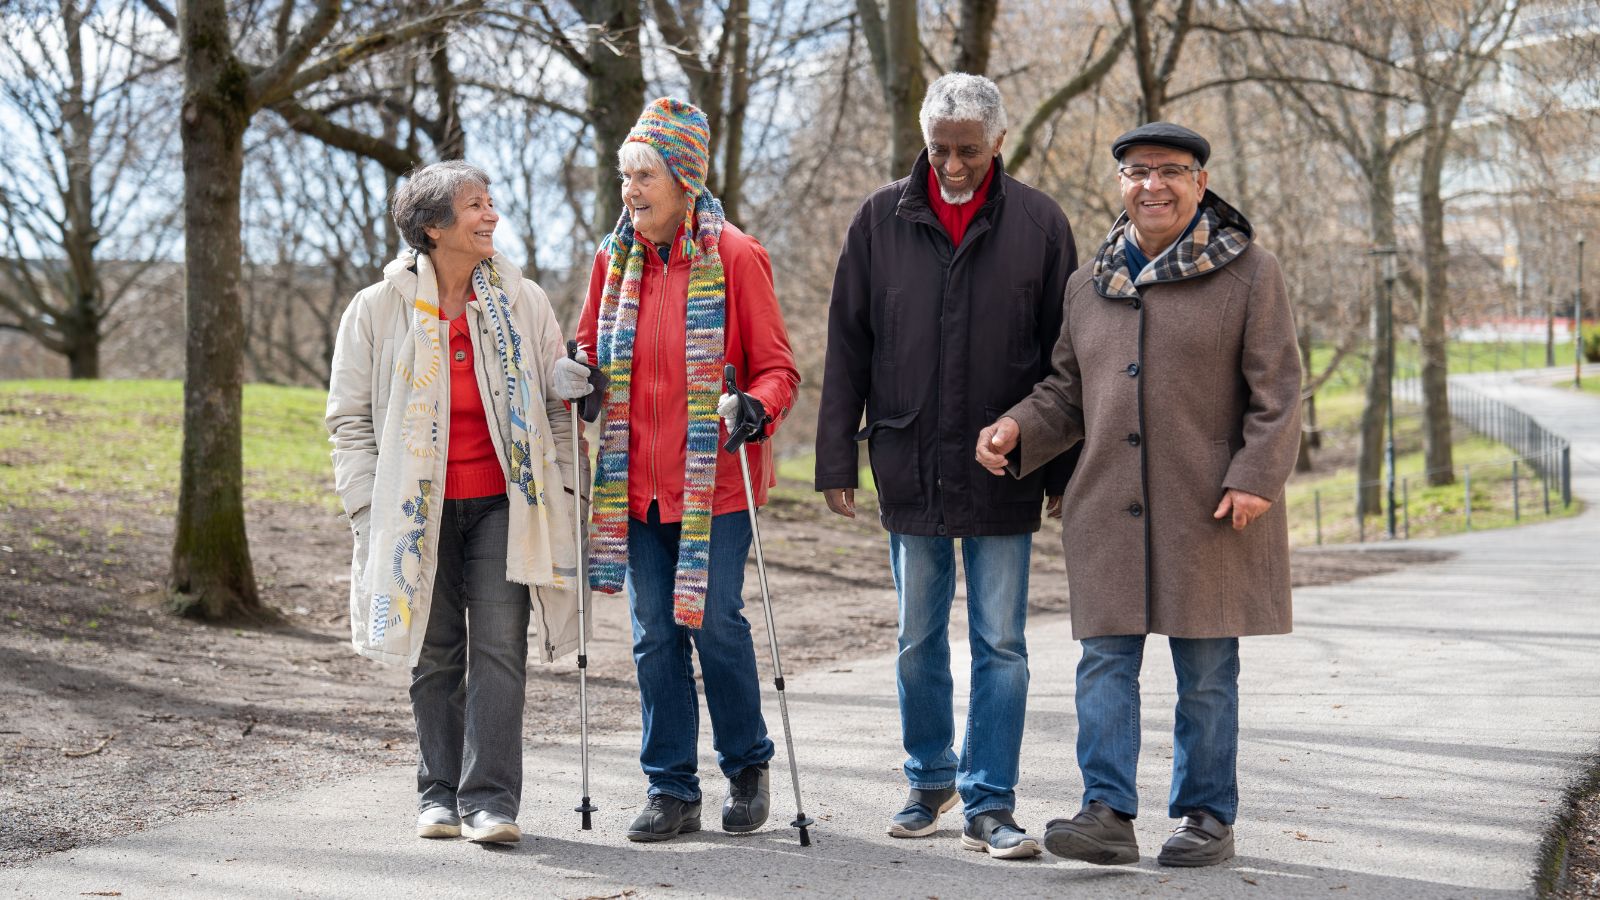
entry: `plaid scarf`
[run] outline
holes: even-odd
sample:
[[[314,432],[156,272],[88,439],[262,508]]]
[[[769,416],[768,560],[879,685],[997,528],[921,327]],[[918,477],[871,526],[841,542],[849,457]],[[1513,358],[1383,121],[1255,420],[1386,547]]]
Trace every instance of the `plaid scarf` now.
[[[1142,275],[1129,271],[1125,244],[1128,239],[1129,216],[1124,212],[1112,227],[1093,261],[1092,278],[1100,295],[1111,300],[1138,297],[1138,286],[1176,281],[1198,276],[1221,268],[1240,256],[1253,240],[1253,228],[1244,216],[1208,189],[1200,202],[1200,219],[1190,233],[1150,265]]]
[[[708,577],[712,503],[714,495],[719,426],[716,405],[721,393],[726,291],[719,245],[724,216],[720,201],[704,190],[691,206],[696,227],[691,241],[686,227],[684,246],[693,260],[687,292],[686,343],[688,423],[684,501],[674,593],[674,621],[690,628],[701,627]],[[632,355],[637,326],[645,247],[636,238],[629,213],[625,208],[615,229],[606,239],[608,269],[599,312],[597,362],[609,377],[599,461],[593,490],[592,543],[589,571],[592,588],[614,594],[622,589],[627,561],[629,438]]]

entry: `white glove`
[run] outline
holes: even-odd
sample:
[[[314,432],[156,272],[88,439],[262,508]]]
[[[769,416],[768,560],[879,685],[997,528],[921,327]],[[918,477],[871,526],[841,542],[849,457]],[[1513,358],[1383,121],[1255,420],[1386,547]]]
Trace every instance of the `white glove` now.
[[[730,393],[723,393],[717,405],[717,414],[724,419],[728,427],[731,431],[735,424],[735,419],[739,410],[738,397]]]
[[[552,368],[551,377],[552,387],[556,396],[563,400],[575,400],[588,395],[593,391],[593,387],[589,382],[590,371],[586,364],[588,355],[580,349],[575,359],[564,356],[557,359]]]

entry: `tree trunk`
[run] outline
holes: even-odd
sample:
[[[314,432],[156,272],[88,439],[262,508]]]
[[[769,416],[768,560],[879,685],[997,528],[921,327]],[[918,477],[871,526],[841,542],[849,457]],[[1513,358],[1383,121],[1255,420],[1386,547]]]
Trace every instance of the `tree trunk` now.
[[[212,621],[273,618],[257,594],[246,537],[242,491],[241,417],[243,338],[240,289],[241,241],[240,200],[243,165],[243,138],[249,119],[246,70],[232,54],[225,0],[187,0],[180,27],[186,86],[181,117],[184,177],[186,354],[184,425],[179,502],[169,590],[174,609],[185,616]]]
[[[960,18],[957,36],[958,45],[955,63],[955,71],[981,75],[986,74],[990,59],[993,29],[999,0],[960,0]]]
[[[1310,472],[1315,468],[1311,450],[1319,445],[1316,418],[1315,392],[1304,398],[1303,407],[1302,426],[1298,453],[1295,468],[1296,472]],[[1310,379],[1313,373],[1312,362],[1312,345],[1310,329],[1307,325],[1302,325],[1298,339],[1302,368],[1306,379]]]
[[[748,0],[730,0],[726,27],[732,28],[729,89],[729,96],[725,119],[723,182],[720,197],[728,220],[743,225],[741,217],[743,175],[742,170],[742,157],[745,124],[748,112],[750,85],[749,33],[750,17]]]
[[[1380,511],[1380,482],[1384,457],[1384,433],[1389,400],[1388,389],[1391,374],[1386,350],[1394,326],[1385,306],[1385,285],[1381,261],[1371,268],[1373,307],[1370,317],[1372,339],[1369,354],[1369,370],[1360,425],[1357,461],[1357,515],[1374,515]],[[1369,228],[1374,248],[1393,247],[1395,242],[1394,195],[1392,159],[1386,132],[1387,108],[1382,100],[1376,102],[1367,173]]]
[[[1419,183],[1419,221],[1423,247],[1424,276],[1420,314],[1420,341],[1422,353],[1423,440],[1428,483],[1435,486],[1454,484],[1451,421],[1447,385],[1448,250],[1444,239],[1444,206],[1441,181],[1451,130],[1435,122],[1430,124],[1424,137]]]
[[[922,69],[922,51],[919,35],[917,0],[888,0],[886,31],[887,56],[884,88],[891,124],[890,178],[897,179],[908,174],[922,150],[924,143],[919,121],[920,108],[928,87]]]
[[[613,230],[623,208],[616,173],[616,153],[641,112],[645,102],[645,83],[638,44],[642,12],[636,0],[606,0],[595,5],[602,13],[589,23],[594,27],[588,54],[591,71],[588,83],[587,106],[593,130],[596,159],[594,176],[595,196],[591,229],[597,240]]]
[[[68,352],[69,374],[70,379],[98,379],[100,375],[100,343],[98,331],[75,342]]]

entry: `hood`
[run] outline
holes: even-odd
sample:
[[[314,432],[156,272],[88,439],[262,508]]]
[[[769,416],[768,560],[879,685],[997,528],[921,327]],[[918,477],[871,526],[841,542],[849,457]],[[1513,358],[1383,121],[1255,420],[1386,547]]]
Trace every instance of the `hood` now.
[[[1242,255],[1253,240],[1253,228],[1244,216],[1208,189],[1200,201],[1200,218],[1193,230],[1151,266],[1136,285],[1126,260],[1125,245],[1130,220],[1126,211],[1119,217],[1099,249],[1092,264],[1092,279],[1099,294],[1108,299],[1125,299],[1138,296],[1138,287],[1188,279],[1217,271]]]

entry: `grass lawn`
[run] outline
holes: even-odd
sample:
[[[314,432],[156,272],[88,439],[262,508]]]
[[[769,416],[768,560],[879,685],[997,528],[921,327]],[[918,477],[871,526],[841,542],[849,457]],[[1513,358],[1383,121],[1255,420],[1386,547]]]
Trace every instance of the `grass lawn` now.
[[[1544,343],[1508,342],[1485,343],[1473,342],[1452,342],[1446,350],[1450,374],[1461,374],[1545,367],[1546,360]],[[1319,402],[1325,397],[1347,392],[1359,392],[1364,389],[1368,370],[1367,358],[1360,353],[1351,353],[1346,356],[1318,394]],[[1412,343],[1403,343],[1396,346],[1396,378],[1401,379],[1417,377],[1420,373],[1421,359],[1420,347]],[[1312,371],[1320,374],[1332,358],[1333,347],[1319,343],[1312,350]],[[1555,365],[1571,367],[1575,348],[1570,340],[1555,345]]]
[[[154,504],[161,513],[173,511],[181,447],[182,384],[170,381],[0,381],[0,509],[10,505],[52,508],[70,506],[83,494],[112,495]],[[333,491],[330,447],[322,421],[326,393],[316,389],[247,385],[244,389],[243,458],[246,501],[288,502],[320,505],[334,512],[340,508]]]

